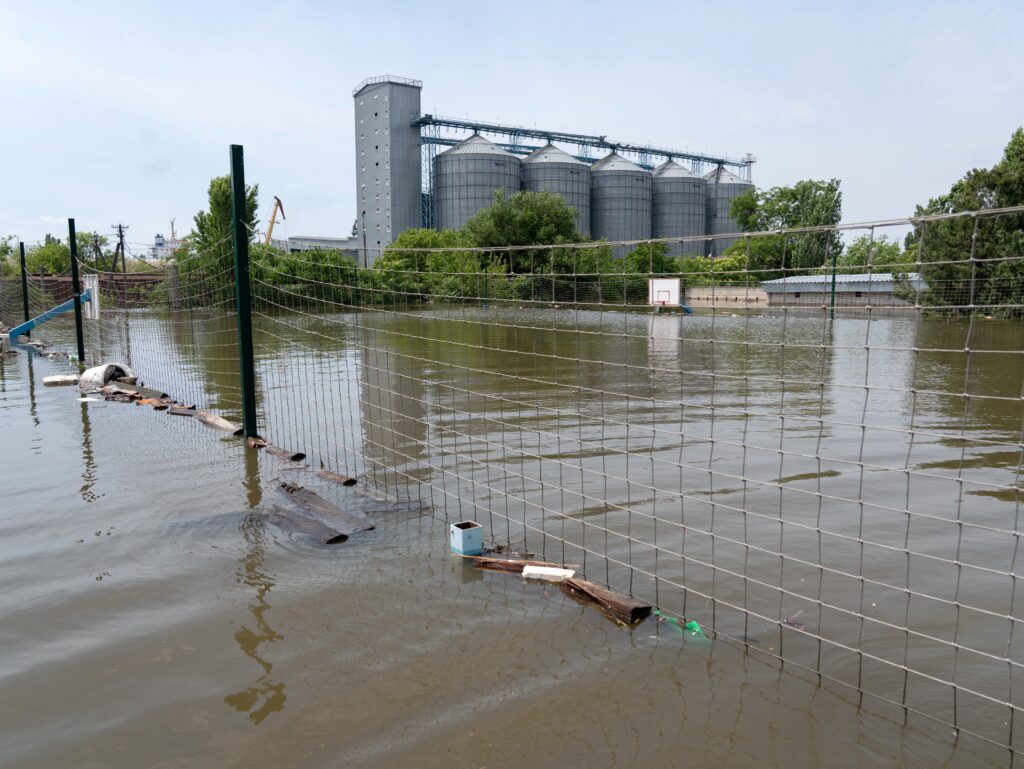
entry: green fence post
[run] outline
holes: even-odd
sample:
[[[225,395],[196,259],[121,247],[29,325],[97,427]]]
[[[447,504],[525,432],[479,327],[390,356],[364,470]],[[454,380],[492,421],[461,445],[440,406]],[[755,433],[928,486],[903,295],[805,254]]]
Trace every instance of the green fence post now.
[[[831,280],[830,303],[830,320],[834,320],[836,296],[836,276],[837,266],[838,248],[832,255],[831,264]],[[828,251],[830,246],[830,241],[826,242],[826,251]]]
[[[232,232],[233,236],[240,368],[243,414],[243,431],[246,438],[259,438],[257,428],[253,343],[252,334],[249,258],[249,233],[246,226],[246,195],[244,178],[243,147],[239,145],[230,145],[232,205]]]
[[[78,361],[80,367],[85,363],[85,356],[81,300],[80,296],[81,290],[77,258],[77,248],[75,222],[73,218],[68,218],[70,256],[75,318]]]
[[[20,264],[24,321],[28,322],[30,318],[29,296],[26,261],[24,243],[19,241],[19,245]],[[30,332],[26,332],[26,336],[30,338]]]

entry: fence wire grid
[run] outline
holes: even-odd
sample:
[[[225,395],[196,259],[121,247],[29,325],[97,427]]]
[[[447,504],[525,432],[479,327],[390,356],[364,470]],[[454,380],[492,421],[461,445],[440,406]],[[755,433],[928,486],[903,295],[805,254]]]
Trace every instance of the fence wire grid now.
[[[314,465],[351,475],[384,496],[450,521],[473,519],[483,524],[491,544],[523,548],[541,558],[579,564],[586,577],[653,603],[798,674],[870,699],[885,713],[918,725],[931,723],[1019,756],[1024,606],[1018,587],[1024,431],[1024,208],[724,237],[738,243],[722,258],[669,257],[656,241],[473,249],[388,249],[351,258],[336,252],[285,252],[254,245],[250,273],[260,432],[274,444],[305,452]],[[85,323],[91,360],[121,356],[152,386],[237,418],[241,410],[235,279],[229,241],[181,255],[130,286],[116,274],[101,274],[101,315]],[[838,237],[900,240],[910,233],[902,261],[853,265],[831,261]],[[679,280],[681,307],[650,307],[651,279]],[[0,283],[0,321],[21,318],[20,284],[7,278]],[[33,285],[33,313],[47,301],[46,286]]]

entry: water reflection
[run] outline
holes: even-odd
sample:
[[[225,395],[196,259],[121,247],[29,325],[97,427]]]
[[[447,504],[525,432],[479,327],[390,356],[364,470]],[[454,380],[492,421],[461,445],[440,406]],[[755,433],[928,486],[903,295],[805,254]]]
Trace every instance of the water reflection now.
[[[82,447],[83,469],[81,477],[82,481],[80,492],[83,500],[87,502],[94,502],[102,496],[97,494],[92,490],[97,480],[95,456],[92,443],[91,424],[87,403],[81,401],[80,408],[82,431]]]
[[[366,329],[361,371],[363,439],[368,463],[378,482],[386,489],[395,489],[401,485],[408,493],[408,482],[411,478],[429,482],[426,448],[428,438],[424,383],[424,365],[415,350],[415,342],[404,336],[397,336],[393,339]]]
[[[266,658],[267,646],[281,640],[282,636],[269,625],[266,615],[270,608],[268,597],[274,585],[273,575],[264,565],[266,537],[263,519],[256,511],[262,497],[258,467],[258,458],[256,450],[245,450],[244,454],[246,474],[244,484],[247,491],[247,500],[250,510],[240,528],[249,547],[235,572],[239,582],[255,589],[255,596],[250,605],[254,628],[243,626],[234,635],[235,641],[244,654],[260,666],[262,673],[252,685],[241,691],[225,696],[224,702],[236,710],[247,715],[254,724],[259,724],[271,714],[282,710],[287,697],[284,682],[274,682],[272,677],[273,663]]]
[[[38,427],[40,423],[38,415],[34,374],[33,357],[32,353],[27,353],[28,389],[30,415],[32,419],[34,426]]]

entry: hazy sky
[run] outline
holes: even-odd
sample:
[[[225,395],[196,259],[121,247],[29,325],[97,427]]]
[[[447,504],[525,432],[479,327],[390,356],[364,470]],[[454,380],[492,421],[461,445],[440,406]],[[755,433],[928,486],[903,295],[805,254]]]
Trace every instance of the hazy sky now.
[[[132,243],[149,244],[157,231],[168,235],[171,217],[187,233],[211,177],[228,171],[228,144],[245,145],[247,181],[260,183],[263,218],[273,194],[283,198],[288,218],[282,234],[348,234],[355,214],[352,87],[367,76],[389,73],[421,79],[424,112],[607,135],[611,138],[730,155],[755,154],[754,181],[760,186],[787,184],[802,178],[841,178],[845,221],[900,217],[970,169],[995,163],[1014,128],[1024,123],[1024,2],[955,3],[563,2],[472,3],[184,2],[0,2],[0,80],[2,170],[0,236],[16,233],[29,243],[49,232],[64,236],[67,216],[76,216],[78,228],[109,233],[112,223],[127,223]]]

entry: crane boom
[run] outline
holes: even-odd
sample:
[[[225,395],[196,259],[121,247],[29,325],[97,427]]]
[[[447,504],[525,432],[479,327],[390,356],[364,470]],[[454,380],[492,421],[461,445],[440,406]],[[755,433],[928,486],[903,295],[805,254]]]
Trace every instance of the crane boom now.
[[[274,199],[274,204],[270,218],[265,242],[268,246],[271,242],[273,230],[276,223],[276,217],[279,210],[282,217],[282,221],[286,219],[282,203],[279,197],[275,196]]]

